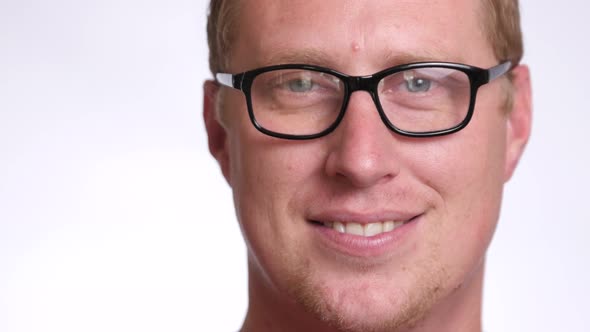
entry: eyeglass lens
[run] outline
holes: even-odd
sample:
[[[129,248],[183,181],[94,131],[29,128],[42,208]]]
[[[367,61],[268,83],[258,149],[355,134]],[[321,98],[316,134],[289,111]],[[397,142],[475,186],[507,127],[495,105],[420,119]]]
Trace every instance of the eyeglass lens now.
[[[321,132],[333,125],[342,110],[346,89],[343,81],[336,76],[324,72],[300,69],[281,69],[261,73],[254,79],[251,89],[252,110],[257,123],[265,129],[278,133],[292,135],[313,135]],[[450,129],[461,123],[465,118],[469,110],[471,88],[469,77],[464,72],[455,69],[439,67],[428,67],[404,70],[384,77],[378,84],[377,93],[381,108],[391,124],[401,130],[418,133]]]

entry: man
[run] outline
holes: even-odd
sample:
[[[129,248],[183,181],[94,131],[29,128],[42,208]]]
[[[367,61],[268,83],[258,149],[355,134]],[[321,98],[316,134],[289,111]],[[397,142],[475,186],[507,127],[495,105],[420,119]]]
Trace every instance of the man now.
[[[485,253],[496,227],[504,183],[511,177],[530,133],[531,110],[529,73],[527,67],[519,65],[522,49],[517,0],[395,1],[321,0],[212,0],[209,21],[210,63],[217,80],[206,82],[204,116],[209,138],[209,146],[233,192],[237,216],[248,248],[249,284],[249,308],[241,331],[407,331],[468,332],[481,331],[481,303]]]

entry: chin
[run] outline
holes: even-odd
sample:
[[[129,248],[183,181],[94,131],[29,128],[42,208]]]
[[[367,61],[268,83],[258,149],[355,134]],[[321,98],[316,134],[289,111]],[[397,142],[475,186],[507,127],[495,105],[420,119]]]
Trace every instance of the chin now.
[[[325,323],[340,331],[355,332],[380,332],[409,329],[415,326],[421,321],[441,295],[441,282],[432,280],[405,286],[401,283],[396,287],[391,279],[380,276],[342,280],[335,282],[333,278],[325,278],[331,282],[321,282],[308,275],[293,283],[294,287],[290,291],[292,297],[308,312]]]

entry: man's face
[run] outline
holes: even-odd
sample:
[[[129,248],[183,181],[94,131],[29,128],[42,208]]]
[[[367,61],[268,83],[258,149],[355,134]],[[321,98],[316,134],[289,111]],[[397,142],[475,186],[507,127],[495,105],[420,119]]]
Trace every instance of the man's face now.
[[[508,113],[504,110],[506,79],[502,78],[480,88],[472,122],[459,133],[435,138],[410,138],[397,135],[384,126],[369,93],[353,92],[345,117],[334,132],[321,138],[304,141],[283,140],[266,136],[255,129],[249,121],[244,95],[228,88],[222,93],[221,126],[214,119],[212,101],[206,114],[212,150],[233,190],[237,215],[248,246],[251,284],[255,293],[270,294],[302,305],[325,320],[344,327],[368,330],[379,327],[410,324],[444,300],[451,301],[457,292],[473,292],[482,274],[484,254],[496,226],[504,182],[510,177],[528,134],[528,117],[518,110]],[[498,63],[481,27],[478,1],[430,1],[256,0],[243,3],[238,19],[229,72],[236,73],[264,66],[286,63],[305,63],[325,66],[350,75],[367,75],[395,65],[422,60],[458,62],[488,68]],[[340,222],[351,229],[370,223],[384,223],[389,221],[406,222],[392,231],[371,237],[343,234],[322,224]]]

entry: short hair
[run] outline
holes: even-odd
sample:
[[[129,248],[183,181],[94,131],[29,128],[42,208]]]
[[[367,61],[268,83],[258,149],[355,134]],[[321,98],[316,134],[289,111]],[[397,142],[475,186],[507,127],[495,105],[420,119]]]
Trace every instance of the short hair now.
[[[522,32],[520,26],[519,0],[480,0],[482,4],[481,10],[483,31],[487,36],[488,40],[494,51],[496,58],[500,61],[510,60],[513,64],[517,64],[522,58],[523,52]],[[207,27],[207,33],[209,48],[209,63],[210,69],[213,74],[226,71],[229,65],[229,59],[234,35],[234,31],[241,0],[211,0],[210,3]]]
[[[237,15],[240,5],[240,0],[211,0],[210,2],[207,26],[207,34],[209,50],[209,65],[210,69],[213,74],[226,71],[229,65],[230,49],[234,37],[233,32],[237,19]]]

